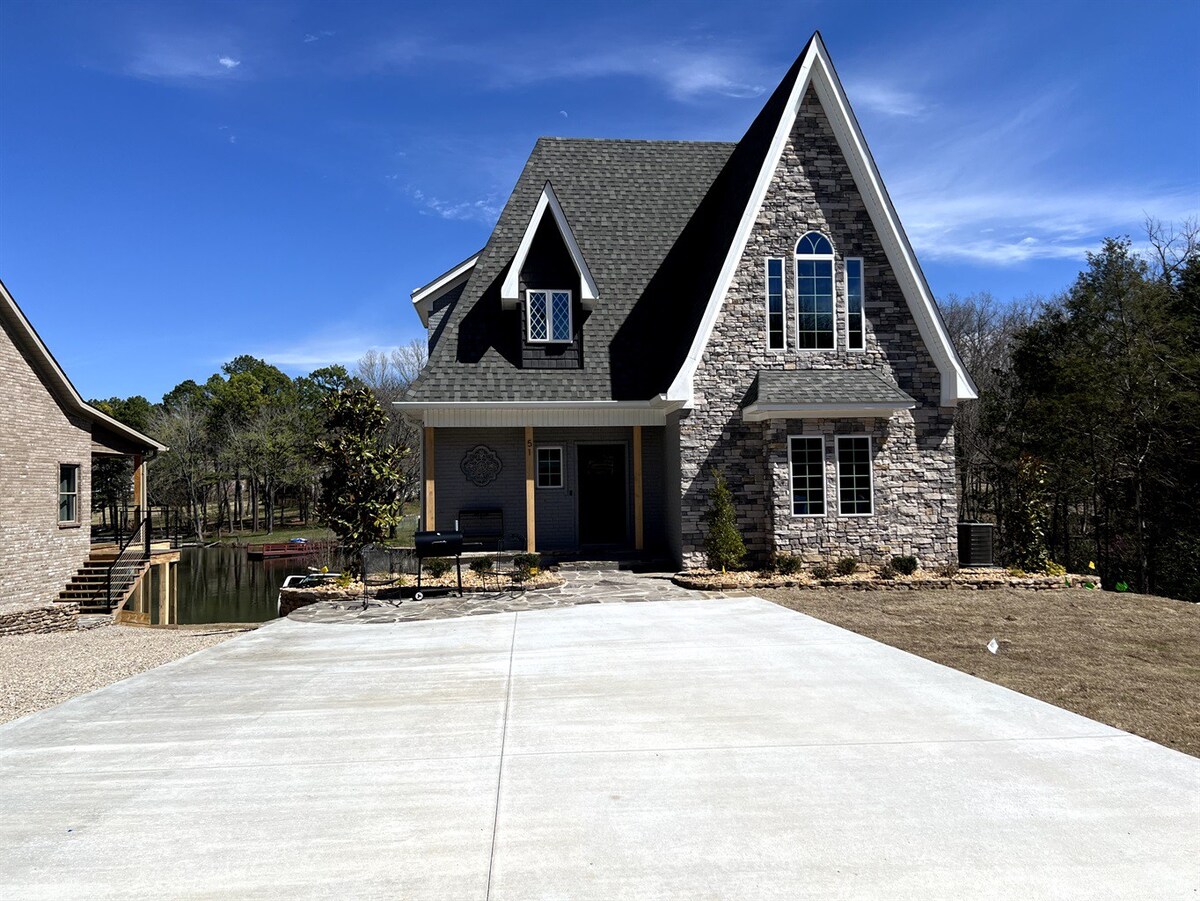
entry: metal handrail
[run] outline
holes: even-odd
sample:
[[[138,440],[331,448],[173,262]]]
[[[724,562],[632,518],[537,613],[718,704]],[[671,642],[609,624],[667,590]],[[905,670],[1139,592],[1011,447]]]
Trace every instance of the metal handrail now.
[[[131,533],[107,568],[103,587],[96,590],[88,600],[93,602],[103,595],[109,610],[113,608],[113,596],[114,576],[119,570],[123,573],[132,573],[130,577],[119,576],[117,583],[119,591],[124,591],[137,578],[138,572],[151,557],[151,544],[150,515],[141,518],[137,526]],[[139,514],[141,508],[136,508]]]

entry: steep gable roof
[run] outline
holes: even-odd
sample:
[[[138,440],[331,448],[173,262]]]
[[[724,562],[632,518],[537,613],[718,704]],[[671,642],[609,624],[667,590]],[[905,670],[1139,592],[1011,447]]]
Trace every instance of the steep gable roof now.
[[[819,33],[814,34],[749,130],[733,156],[740,155],[745,144],[747,166],[758,160],[755,182],[740,213],[740,221],[725,252],[721,269],[711,289],[705,311],[695,332],[688,354],[667,392],[667,398],[689,404],[692,400],[692,380],[712,331],[729,286],[808,89],[812,86],[831,126],[925,344],[941,374],[941,404],[946,407],[976,396],[975,388],[955,348],[878,171]],[[769,129],[772,137],[763,146]]]
[[[824,109],[922,337],[942,376],[942,403],[948,406],[976,396],[881,180],[819,34],[814,34],[737,144],[657,141],[621,141],[544,138],[538,141],[488,243],[446,321],[445,329],[409,396],[416,402],[471,402],[642,401],[658,398],[675,405],[692,404],[692,380],[803,99],[811,85]],[[520,333],[501,287],[522,245],[549,184],[604,303],[597,306],[583,326],[583,370],[521,369]]]
[[[0,280],[0,322],[16,344],[26,355],[54,397],[63,408],[83,418],[108,433],[112,433],[138,450],[159,452],[167,450],[166,446],[103,413],[85,402],[17,304],[5,285]]]
[[[584,309],[592,310],[598,298],[598,290],[593,276],[554,190],[551,182],[547,181],[523,234],[516,253],[501,288],[501,302],[507,308],[513,308],[520,302],[519,291],[520,275],[539,227],[548,212],[551,216],[579,278],[581,286],[581,301]]]

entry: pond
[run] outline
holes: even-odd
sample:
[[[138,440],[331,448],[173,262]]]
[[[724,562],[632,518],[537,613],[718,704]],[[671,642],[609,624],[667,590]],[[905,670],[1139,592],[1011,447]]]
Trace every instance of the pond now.
[[[158,604],[131,599],[130,606],[136,605],[140,613],[149,614],[150,624],[260,623],[276,618],[278,611],[278,596],[281,585],[288,575],[307,572],[317,562],[310,558],[249,560],[245,547],[221,545],[205,548],[197,547],[183,548],[177,570],[177,595],[165,617]],[[158,598],[161,567],[152,567],[150,582],[144,594],[146,598]]]

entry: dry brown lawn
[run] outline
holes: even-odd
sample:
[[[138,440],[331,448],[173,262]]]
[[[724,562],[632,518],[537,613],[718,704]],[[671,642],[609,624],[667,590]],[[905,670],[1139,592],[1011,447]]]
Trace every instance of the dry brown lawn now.
[[[763,590],[756,593],[779,604],[1195,756],[1200,757],[1200,605],[1149,596],[1074,589],[1037,592],[1006,590],[850,591],[824,590]],[[985,647],[994,636],[1001,647],[993,656]]]

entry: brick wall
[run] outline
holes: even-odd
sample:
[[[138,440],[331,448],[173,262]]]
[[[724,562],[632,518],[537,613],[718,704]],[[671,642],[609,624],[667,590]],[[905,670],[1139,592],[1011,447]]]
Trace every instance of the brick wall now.
[[[89,423],[66,415],[5,328],[0,328],[0,574],[0,601],[51,603],[88,555],[90,536],[91,440]],[[58,523],[58,464],[73,463],[80,465],[79,504],[80,526],[62,529]]]
[[[953,410],[939,408],[940,374],[924,345],[826,117],[811,89],[805,100],[736,271],[694,381],[696,406],[680,420],[681,478],[681,555],[686,566],[702,565],[705,515],[713,465],[723,470],[736,499],[741,529],[752,557],[760,560],[776,549],[807,554],[855,554],[868,559],[899,551],[914,553],[927,565],[956,557]],[[869,420],[743,422],[740,409],[759,369],[869,368],[917,399],[917,409],[894,416],[891,421]],[[786,434],[865,433],[874,435],[875,515],[860,519],[838,518],[834,504],[824,519],[797,519],[790,516]],[[795,243],[809,229],[824,232],[834,244],[837,348],[831,351],[795,351]],[[767,257],[784,258],[789,348],[784,354],[766,350],[764,262]],[[866,351],[847,351],[844,346],[844,258],[864,258]],[[825,487],[832,502],[835,488],[831,467]],[[826,449],[832,466],[833,440]]]

